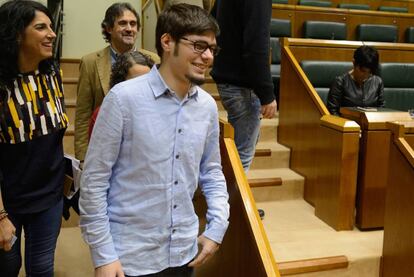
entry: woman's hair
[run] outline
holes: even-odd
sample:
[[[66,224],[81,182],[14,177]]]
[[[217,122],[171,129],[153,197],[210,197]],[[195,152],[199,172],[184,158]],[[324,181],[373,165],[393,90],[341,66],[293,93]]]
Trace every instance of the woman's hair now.
[[[26,27],[31,23],[35,16],[36,11],[42,12],[45,14],[53,21],[50,11],[43,5],[36,1],[22,0],[12,0],[3,4],[0,8],[0,85],[11,85],[13,81],[17,76],[19,72],[18,64],[19,44],[19,36],[23,34]],[[52,58],[41,61],[39,64],[39,71],[42,73],[49,73],[54,69],[55,65]]]
[[[140,52],[136,51],[131,51],[133,52],[128,52],[118,56],[115,62],[112,67],[112,71],[110,81],[110,86],[111,88],[115,85],[123,81],[125,81],[129,70],[133,65],[137,64],[150,67],[150,68],[154,65],[154,61],[148,56]]]
[[[378,52],[375,48],[368,46],[362,46],[358,48],[357,48],[354,53],[354,65],[357,66],[366,68],[370,69],[372,74],[377,74],[379,66],[379,56]]]

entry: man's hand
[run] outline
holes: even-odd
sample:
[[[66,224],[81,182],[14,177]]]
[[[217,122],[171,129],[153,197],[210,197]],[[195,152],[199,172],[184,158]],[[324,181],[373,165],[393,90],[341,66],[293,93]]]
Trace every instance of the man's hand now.
[[[261,106],[261,113],[264,119],[265,118],[269,118],[267,119],[273,118],[276,112],[277,105],[276,100],[273,100],[271,103],[264,105]]]
[[[12,239],[12,236],[15,235],[16,230],[14,226],[11,221],[7,218],[5,218],[0,221],[0,248],[4,249],[4,251],[10,251],[12,247],[11,243]]]
[[[198,236],[198,243],[201,248],[198,255],[196,257],[189,265],[191,267],[197,267],[205,263],[209,258],[213,256],[215,252],[219,249],[219,244],[209,239],[203,235]]]
[[[101,266],[95,269],[95,277],[123,277],[125,276],[122,269],[122,266],[119,260],[113,262],[112,263]]]

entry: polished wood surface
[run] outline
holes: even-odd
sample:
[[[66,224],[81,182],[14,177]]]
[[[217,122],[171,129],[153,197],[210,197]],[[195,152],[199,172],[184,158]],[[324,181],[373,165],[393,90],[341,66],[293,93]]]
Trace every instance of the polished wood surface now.
[[[347,40],[355,40],[357,27],[360,24],[379,24],[394,25],[398,27],[398,42],[405,42],[405,32],[407,27],[414,26],[414,13],[404,13],[386,12],[371,10],[364,10],[342,9],[336,8],[337,5],[331,8],[295,5],[273,4],[272,7],[272,18],[287,19],[291,19],[291,37],[299,38],[303,37],[303,26],[304,22],[309,20],[314,21],[328,21],[345,23],[347,31]]]
[[[412,276],[414,271],[414,240],[413,236],[414,232],[414,182],[414,151],[405,139],[404,135],[406,131],[403,124],[394,123],[389,125],[393,133],[390,146],[390,156],[388,182],[388,187],[386,201],[386,206],[384,224],[384,236],[382,266],[382,277],[407,276]]]
[[[410,0],[356,0],[330,0],[331,4],[332,2],[332,7],[336,7],[341,3],[363,4],[366,4],[370,6],[370,10],[377,10],[381,6],[402,7],[407,8],[409,12],[413,13],[414,11],[414,1]],[[299,4],[299,0],[288,0],[288,4],[293,6]]]
[[[208,263],[196,270],[197,276],[205,277],[216,276],[264,276],[279,277],[280,275],[268,240],[260,218],[258,214],[256,205],[240,161],[236,147],[233,138],[233,128],[227,123],[221,120],[220,125],[221,132],[220,145],[223,169],[226,179],[229,196],[230,212],[229,226],[222,244],[218,253],[216,253]],[[196,200],[196,206],[197,212],[202,218],[205,214],[205,201]]]
[[[316,60],[339,61],[352,61],[355,49],[363,45],[373,46],[379,51],[381,62],[395,62],[414,63],[414,44],[400,43],[384,43],[372,42],[350,41],[315,40],[296,38],[282,38],[281,44],[289,48],[293,54],[297,62],[304,60]]]
[[[356,189],[356,180],[358,149],[359,126],[354,122],[331,116],[320,98],[303,72],[293,54],[288,47],[284,47],[282,54],[281,91],[280,89],[279,114],[278,141],[291,148],[291,168],[305,177],[305,186],[304,199],[315,206],[315,213],[318,217],[337,230],[352,230],[354,217],[354,208]]]
[[[412,120],[407,112],[393,111],[389,109],[383,109],[379,108],[377,112],[373,111],[365,111],[358,108],[350,108],[346,107],[341,109],[341,116],[355,121],[361,126],[362,132],[360,143],[360,151],[358,167],[357,195],[356,204],[356,225],[361,229],[383,228],[385,204],[389,161],[389,146],[391,137],[391,133],[386,126],[387,122],[405,120]]]
[[[290,262],[283,262],[278,264],[280,272],[282,276],[286,276],[300,274],[304,273],[317,272],[328,270],[332,270],[336,269],[347,268],[349,263],[347,256],[334,256],[332,257],[328,257],[311,259],[301,260]]]

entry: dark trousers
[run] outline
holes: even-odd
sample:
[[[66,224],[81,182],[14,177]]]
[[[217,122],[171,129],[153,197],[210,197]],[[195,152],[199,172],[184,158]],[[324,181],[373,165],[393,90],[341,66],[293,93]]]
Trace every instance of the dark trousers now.
[[[164,270],[160,272],[152,274],[138,276],[141,277],[193,277],[195,276],[194,272],[193,267],[188,267],[187,263],[186,265],[179,267],[171,267]],[[125,277],[133,277],[135,276],[131,276],[125,275]]]
[[[17,240],[10,251],[6,252],[0,248],[0,276],[5,277],[17,277],[22,263],[21,250],[21,239],[22,229],[24,229],[25,239],[25,264],[26,276],[31,277],[52,277],[54,269],[54,256],[57,239],[60,230],[62,213],[63,201],[61,200],[58,204],[44,211],[32,214],[9,214],[9,218],[16,228],[16,232]]]

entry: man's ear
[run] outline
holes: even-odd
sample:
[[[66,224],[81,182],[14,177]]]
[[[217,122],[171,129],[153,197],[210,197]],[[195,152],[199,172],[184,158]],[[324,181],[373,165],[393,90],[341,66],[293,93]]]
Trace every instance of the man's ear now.
[[[161,37],[160,39],[162,48],[163,48],[164,52],[172,52],[173,49],[175,44],[174,40],[171,37],[168,33],[164,33]]]

